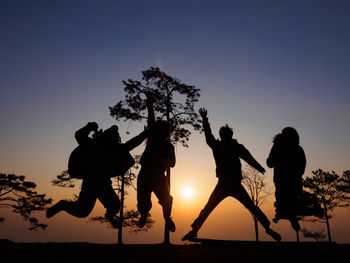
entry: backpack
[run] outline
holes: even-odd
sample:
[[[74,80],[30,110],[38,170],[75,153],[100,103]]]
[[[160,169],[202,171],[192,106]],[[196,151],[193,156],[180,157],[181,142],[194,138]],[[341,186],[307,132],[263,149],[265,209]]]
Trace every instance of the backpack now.
[[[75,148],[70,155],[68,163],[68,171],[71,178],[75,178],[80,179],[96,177],[103,178],[110,178],[123,175],[136,163],[130,153],[124,148],[122,144],[117,147],[108,150],[95,144],[90,145],[80,145]]]

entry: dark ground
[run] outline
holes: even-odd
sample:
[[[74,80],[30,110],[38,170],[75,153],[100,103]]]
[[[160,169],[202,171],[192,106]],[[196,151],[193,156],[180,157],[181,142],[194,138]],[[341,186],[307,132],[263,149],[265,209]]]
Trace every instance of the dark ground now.
[[[140,262],[160,262],[164,263],[173,262],[193,262],[200,263],[213,262],[217,263],[226,262],[240,262],[244,263],[257,262],[292,262],[296,263],[303,262],[315,263],[324,262],[335,263],[342,262],[350,262],[350,244],[308,243],[283,243],[263,242],[259,243],[251,242],[212,243],[185,245],[164,245],[160,244],[140,245],[127,245],[80,243],[16,243],[5,240],[0,240],[0,263],[31,262],[46,262],[50,263],[55,262],[65,263],[72,262],[121,262],[125,263]]]

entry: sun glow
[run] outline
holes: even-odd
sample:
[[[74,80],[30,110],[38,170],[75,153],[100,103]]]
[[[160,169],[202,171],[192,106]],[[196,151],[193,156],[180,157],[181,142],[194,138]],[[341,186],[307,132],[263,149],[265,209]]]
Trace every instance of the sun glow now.
[[[194,195],[194,191],[192,187],[188,185],[186,185],[182,187],[181,192],[181,193],[184,198],[189,199],[193,197]]]

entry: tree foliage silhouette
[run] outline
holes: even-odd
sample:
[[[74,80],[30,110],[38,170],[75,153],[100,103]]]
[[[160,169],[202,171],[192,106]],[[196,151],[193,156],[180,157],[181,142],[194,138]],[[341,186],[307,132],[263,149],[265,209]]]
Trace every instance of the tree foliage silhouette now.
[[[153,227],[154,221],[149,217],[148,216],[146,224],[141,230],[138,226],[138,223],[140,215],[139,212],[133,209],[131,209],[126,211],[123,214],[122,227],[124,228],[128,228],[130,233],[131,232],[136,234],[142,231],[147,231]],[[105,223],[109,225],[109,222],[107,218],[101,216],[97,216],[95,217],[91,217],[89,220],[93,222]],[[122,238],[118,239],[118,244],[122,243]]]
[[[60,173],[62,174],[57,175],[55,179],[51,180],[52,185],[60,187],[74,188],[75,186],[75,181],[79,180],[77,179],[71,178],[69,174],[68,170],[65,170]]]
[[[303,186],[306,192],[308,192],[318,199],[316,200],[323,206],[325,221],[327,228],[328,241],[332,242],[330,226],[329,220],[331,217],[330,213],[337,207],[344,207],[349,206],[348,202],[350,198],[347,192],[346,182],[348,177],[347,177],[349,173],[346,170],[341,177],[333,171],[331,172],[321,170],[323,169],[320,169],[312,171],[313,177],[308,177],[303,180]]]
[[[40,223],[39,222],[36,217],[32,217],[32,213],[45,210],[52,201],[51,197],[47,199],[45,194],[39,194],[35,191],[36,185],[34,182],[28,181],[25,180],[25,175],[18,176],[14,174],[4,174],[0,173],[0,208],[8,208],[12,209],[12,212],[20,214],[30,225],[29,230],[35,230],[40,229],[45,230],[48,225]],[[0,220],[2,223],[5,219],[0,216]]]
[[[338,184],[338,189],[342,192],[348,197],[350,196],[350,170],[345,170],[347,171],[343,171],[343,173],[340,179],[339,186]]]
[[[146,103],[146,98],[145,94],[150,94],[154,100],[154,109],[157,118],[164,119],[171,124],[173,132],[172,133],[171,141],[175,143],[180,142],[184,147],[188,147],[188,141],[191,134],[188,125],[195,130],[201,130],[201,121],[194,109],[194,104],[198,101],[201,90],[192,85],[187,85],[175,78],[168,75],[157,67],[152,67],[142,72],[142,81],[129,79],[123,82],[126,94],[124,100],[120,100],[117,104],[109,108],[111,116],[117,120],[132,121],[141,121],[147,118],[145,113],[147,108]],[[164,239],[164,243],[169,243],[169,233],[167,225],[165,225]],[[170,189],[170,167],[167,171],[167,180]]]
[[[316,231],[310,231],[305,228],[301,229],[301,231],[304,237],[307,238],[314,238],[316,242],[320,242],[321,241],[327,237],[325,233],[324,234],[324,230]]]
[[[242,174],[243,178],[242,183],[245,187],[253,202],[255,206],[260,207],[263,202],[263,199],[269,195],[271,194],[265,190],[266,184],[264,183],[264,179],[261,173],[259,172],[255,169],[248,165],[242,170]],[[255,233],[256,237],[256,241],[259,241],[259,236],[258,221],[255,215],[253,213],[252,215],[254,222]]]
[[[120,101],[114,106],[109,108],[111,116],[118,120],[142,121],[143,119],[147,119],[146,114],[146,100],[145,93],[150,93],[154,99],[154,107],[155,113],[159,118],[164,119],[171,123],[173,128],[172,139],[173,142],[180,142],[183,146],[188,147],[187,143],[191,134],[186,126],[190,126],[197,130],[201,130],[200,120],[198,115],[194,109],[194,104],[197,102],[200,95],[200,90],[194,86],[185,84],[163,72],[158,68],[151,67],[151,68],[142,72],[142,81],[144,82],[129,79],[123,82],[126,94],[125,99]],[[182,101],[174,101],[175,98]]]

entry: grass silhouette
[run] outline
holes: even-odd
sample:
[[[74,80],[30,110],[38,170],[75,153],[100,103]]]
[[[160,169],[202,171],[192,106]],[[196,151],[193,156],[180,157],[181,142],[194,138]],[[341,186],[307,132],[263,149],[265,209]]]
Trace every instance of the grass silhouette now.
[[[246,263],[255,262],[291,262],[295,263],[310,262],[348,262],[348,252],[350,248],[350,244],[343,244],[316,242],[301,243],[283,242],[279,243],[275,242],[244,242],[205,244],[171,245],[154,244],[136,245],[97,244],[89,243],[17,243],[6,240],[0,241],[1,252],[1,262],[5,263],[24,262],[58,262],[62,263],[73,262],[143,262],[158,262],[167,263],[178,262],[199,263],[214,262],[218,263],[223,262],[242,262]]]

